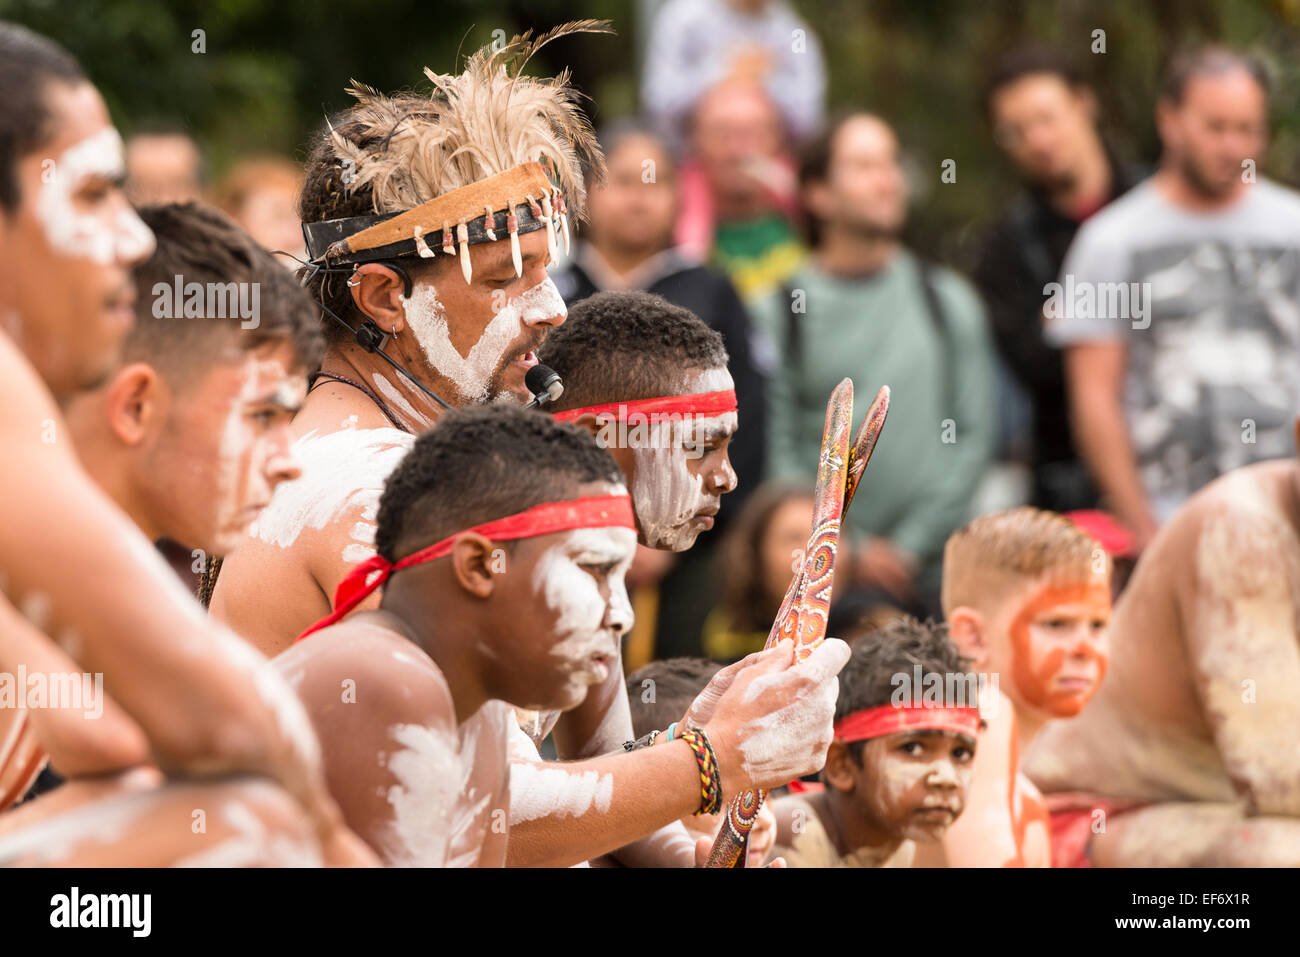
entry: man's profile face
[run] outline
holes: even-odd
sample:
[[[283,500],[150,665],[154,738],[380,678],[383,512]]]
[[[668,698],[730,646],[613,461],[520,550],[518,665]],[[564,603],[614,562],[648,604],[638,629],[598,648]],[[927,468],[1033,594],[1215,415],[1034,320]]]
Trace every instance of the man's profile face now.
[[[505,686],[497,693],[511,704],[532,710],[568,710],[583,702],[590,686],[603,683],[617,663],[621,637],[631,628],[633,617],[624,578],[635,551],[636,533],[629,528],[611,527],[571,530],[519,541],[504,557],[503,592],[493,596],[497,634],[515,634],[517,638],[504,653],[510,656],[499,677]],[[600,482],[581,485],[580,497],[627,494],[622,485]]]
[[[46,88],[52,134],[46,144],[18,160],[19,205],[11,215],[0,215],[0,287],[8,301],[0,304],[0,319],[59,399],[102,382],[115,366],[122,339],[133,323],[135,292],[129,270],[153,251],[153,236],[127,203],[120,187],[123,172],[122,145],[98,93],[90,84],[53,82]]]
[[[1207,199],[1227,196],[1242,183],[1246,160],[1261,164],[1267,144],[1267,97],[1254,78],[1243,68],[1221,73],[1193,76],[1186,82],[1181,103],[1161,102],[1158,111],[1158,125],[1162,141],[1187,183]]]
[[[140,479],[155,502],[158,520],[169,523],[164,536],[220,557],[244,540],[248,529],[268,504],[276,485],[299,477],[300,470],[293,456],[291,422],[305,395],[305,376],[295,368],[292,347],[288,342],[269,343],[251,352],[238,351],[231,345],[225,361],[216,362],[199,373],[196,381],[173,388],[167,418],[144,463]]]
[[[519,235],[523,274],[516,275],[508,239],[471,246],[472,280],[466,284],[458,257],[439,255],[423,269],[412,265],[413,292],[405,302],[407,325],[431,367],[438,373],[453,405],[481,404],[503,399],[521,404],[531,398],[523,381],[528,370],[537,363],[536,353],[549,329],[562,324],[567,314],[563,300],[547,273],[550,261],[545,228]]]
[[[1031,184],[1049,189],[1067,186],[1072,182],[1074,167],[1090,139],[1095,138],[1095,101],[1086,90],[1072,88],[1061,76],[1050,73],[1031,73],[1003,86],[994,93],[990,102],[990,116],[996,140],[1023,178]]]
[[[620,251],[652,254],[670,245],[677,204],[675,176],[671,157],[661,142],[651,136],[632,134],[623,139],[607,157],[607,175],[604,183],[588,193],[589,231],[598,246],[609,246]]]
[[[626,423],[602,422],[596,436],[609,449],[625,475],[630,487],[641,543],[656,550],[683,551],[690,548],[702,532],[712,528],[722,495],[734,490],[738,480],[729,458],[729,445],[738,427],[738,413],[732,412],[711,416],[680,416],[664,420],[630,417]],[[734,389],[733,380],[725,366],[713,369],[691,372],[684,377],[681,394],[697,394]]]

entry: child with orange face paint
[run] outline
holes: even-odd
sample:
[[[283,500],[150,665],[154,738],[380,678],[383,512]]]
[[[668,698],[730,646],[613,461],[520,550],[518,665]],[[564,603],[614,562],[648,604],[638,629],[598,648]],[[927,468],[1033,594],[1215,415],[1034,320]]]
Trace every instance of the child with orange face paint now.
[[[968,817],[948,832],[939,848],[919,856],[917,864],[959,866],[1051,866],[1048,814],[1041,795],[1019,768],[1019,759],[1048,721],[1076,717],[1099,688],[1108,663],[1107,631],[1111,610],[1109,557],[1098,544],[1061,515],[1027,507],[979,517],[954,533],[945,546],[942,599],[953,640],[986,678],[993,691],[981,700],[987,727],[974,773]]]
[[[834,737],[821,775],[825,788],[781,797],[772,804],[777,820],[776,852],[792,867],[910,867],[918,845],[937,843],[963,812],[972,776],[980,722],[976,683],[944,626],[903,617],[860,639],[840,675]]]

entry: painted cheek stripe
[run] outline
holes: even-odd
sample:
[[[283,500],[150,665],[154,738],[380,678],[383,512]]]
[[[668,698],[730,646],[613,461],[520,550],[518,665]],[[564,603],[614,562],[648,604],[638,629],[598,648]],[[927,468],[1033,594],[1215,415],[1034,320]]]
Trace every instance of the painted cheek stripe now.
[[[977,737],[980,719],[978,709],[970,707],[954,708],[929,707],[920,705],[897,706],[889,704],[853,712],[834,724],[835,738],[846,743],[870,739],[907,730],[935,730],[951,732]]]
[[[711,417],[737,411],[738,407],[734,390],[723,391],[617,402],[579,408],[555,413],[553,417],[559,421],[571,421],[585,414],[612,415],[619,420],[626,420],[633,414],[678,414]]]
[[[405,568],[439,559],[450,553],[457,539],[468,533],[477,533],[495,541],[511,541],[575,529],[621,527],[635,530],[634,516],[629,495],[624,494],[588,497],[560,502],[544,503],[515,514],[461,531],[393,563],[377,555],[355,566],[337,587],[334,598],[334,611],[302,633],[296,640],[300,640],[319,630],[338,622],[387,581],[392,574]]]

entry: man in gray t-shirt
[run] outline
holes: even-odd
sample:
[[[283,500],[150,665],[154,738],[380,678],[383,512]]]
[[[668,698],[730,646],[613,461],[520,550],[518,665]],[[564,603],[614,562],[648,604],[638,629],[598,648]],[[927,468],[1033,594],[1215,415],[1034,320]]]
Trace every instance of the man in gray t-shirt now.
[[[1223,48],[1210,48],[1176,60],[1157,105],[1157,122],[1165,153],[1158,173],[1085,223],[1066,257],[1060,282],[1044,291],[1048,339],[1066,350],[1065,365],[1072,420],[1081,452],[1109,505],[1144,543],[1190,494],[1226,471],[1258,461],[1295,455],[1293,421],[1300,404],[1300,195],[1254,174],[1266,144],[1268,94],[1261,71],[1251,62]]]

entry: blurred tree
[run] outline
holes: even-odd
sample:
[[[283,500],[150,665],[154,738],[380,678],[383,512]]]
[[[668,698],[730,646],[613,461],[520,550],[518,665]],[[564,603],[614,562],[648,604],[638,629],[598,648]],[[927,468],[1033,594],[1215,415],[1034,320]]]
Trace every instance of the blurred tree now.
[[[297,155],[325,114],[347,105],[343,89],[352,77],[384,90],[424,87],[423,66],[450,72],[458,57],[495,38],[583,17],[610,17],[620,35],[568,37],[540,53],[534,68],[539,73],[570,66],[597,123],[632,112],[636,105],[637,0],[287,0],[272,4],[253,0],[0,0],[0,18],[17,21],[59,40],[74,53],[101,87],[123,132],[161,124],[183,126],[196,136],[215,175],[241,154],[266,150]],[[831,107],[860,107],[880,112],[896,126],[907,153],[915,190],[910,239],[929,255],[966,267],[981,224],[999,208],[1016,186],[993,146],[978,98],[985,72],[1000,52],[1027,39],[1053,44],[1077,59],[1096,85],[1108,136],[1121,155],[1152,163],[1159,152],[1151,115],[1157,78],[1163,60],[1177,44],[1213,37],[1263,52],[1276,74],[1274,145],[1263,170],[1284,181],[1300,181],[1300,0],[1056,0],[1004,0],[994,4],[963,0],[790,0],[821,38],[828,61]],[[957,161],[957,182],[941,183],[940,164],[947,158]],[[1105,53],[1093,52],[1095,30],[1105,30]]]

